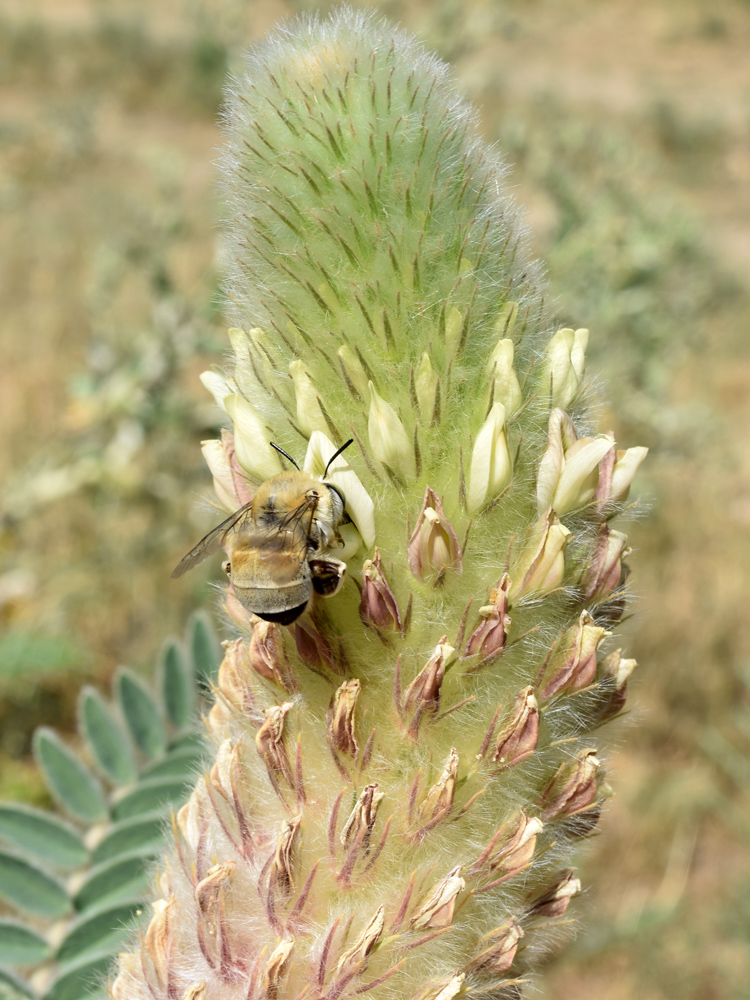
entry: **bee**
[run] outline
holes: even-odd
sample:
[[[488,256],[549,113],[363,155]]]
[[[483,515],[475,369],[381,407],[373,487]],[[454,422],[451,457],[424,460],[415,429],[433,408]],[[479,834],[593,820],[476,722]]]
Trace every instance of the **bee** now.
[[[338,488],[325,480],[331,464],[352,442],[352,438],[332,455],[321,478],[304,472],[284,450],[271,442],[272,446],[293,464],[296,471],[286,471],[273,476],[259,486],[253,498],[210,532],[183,558],[172,573],[172,578],[177,578],[223,547],[229,557],[222,565],[241,604],[263,620],[288,625],[301,616],[315,593],[325,597],[335,596],[343,584],[347,564],[326,554],[328,549],[344,543],[337,528],[347,520],[344,496]]]

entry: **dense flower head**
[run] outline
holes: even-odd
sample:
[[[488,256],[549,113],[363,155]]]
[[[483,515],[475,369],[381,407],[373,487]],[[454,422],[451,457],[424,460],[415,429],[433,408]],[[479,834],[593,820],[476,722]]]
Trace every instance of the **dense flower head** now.
[[[624,591],[625,535],[612,525],[645,450],[617,452],[612,435],[591,432],[585,354],[588,331],[555,330],[544,310],[537,268],[526,257],[522,224],[502,191],[503,168],[478,138],[473,114],[455,92],[446,69],[408,36],[371,17],[343,9],[326,20],[304,19],[252,50],[230,93],[224,175],[230,210],[227,239],[234,367],[204,378],[232,428],[203,447],[222,507],[248,510],[217,540],[230,554],[226,608],[238,631],[217,679],[217,709],[207,720],[220,755],[179,817],[169,892],[155,906],[146,940],[159,957],[150,973],[124,961],[116,989],[121,997],[296,998],[393,997],[445,1000],[468,993],[514,997],[549,924],[559,922],[581,885],[565,864],[572,841],[594,829],[605,793],[595,726],[621,709],[631,662],[607,650]],[[283,506],[294,483],[305,483],[303,497],[293,509]],[[281,607],[283,587],[299,588],[299,604]],[[234,584],[244,558],[243,591]]]

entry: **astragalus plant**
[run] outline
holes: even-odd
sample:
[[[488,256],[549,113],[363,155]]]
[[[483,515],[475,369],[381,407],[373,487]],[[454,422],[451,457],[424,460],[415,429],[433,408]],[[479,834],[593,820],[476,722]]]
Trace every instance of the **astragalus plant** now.
[[[559,931],[580,884],[569,864],[577,842],[595,828],[606,793],[596,729],[622,708],[632,666],[609,636],[623,613],[626,537],[612,526],[646,449],[617,450],[612,435],[593,432],[584,359],[587,330],[555,329],[546,313],[539,271],[526,257],[523,226],[504,188],[504,168],[478,136],[475,117],[456,92],[446,68],[410,37],[368,16],[342,9],[327,20],[301,20],[254,48],[229,92],[223,173],[230,214],[225,248],[232,356],[226,372],[203,376],[233,427],[203,446],[220,505],[229,514],[249,501],[261,483],[291,467],[270,444],[274,441],[316,477],[350,436],[355,441],[331,466],[327,479],[345,499],[348,518],[329,554],[349,565],[344,586],[330,599],[315,598],[290,626],[254,618],[230,586],[224,599],[238,636],[227,641],[208,723],[217,755],[176,818],[174,847],[161,864],[152,916],[138,950],[122,955],[112,991],[116,1000],[388,997],[448,1000],[456,996],[514,996]],[[225,546],[236,554],[243,541],[230,533]]]

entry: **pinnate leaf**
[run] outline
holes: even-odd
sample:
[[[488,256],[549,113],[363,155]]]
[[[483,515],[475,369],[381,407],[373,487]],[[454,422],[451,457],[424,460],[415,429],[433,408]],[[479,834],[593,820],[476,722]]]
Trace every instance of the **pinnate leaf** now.
[[[55,732],[43,726],[34,733],[34,747],[37,760],[52,793],[61,806],[83,822],[92,823],[105,819],[108,811],[107,802],[99,782],[73,752],[64,745]]]
[[[174,640],[168,640],[162,651],[160,675],[162,698],[168,720],[179,730],[190,723],[195,707],[195,686],[192,671],[187,662],[181,645]]]
[[[2,917],[0,921],[0,961],[12,965],[30,965],[43,961],[51,955],[51,949],[45,938],[29,927],[17,921]]]
[[[118,784],[127,784],[137,779],[137,769],[133,753],[128,740],[112,713],[98,692],[87,686],[82,691],[79,704],[81,728],[87,739],[94,759],[105,775]]]
[[[209,620],[205,614],[198,612],[193,617],[189,626],[190,648],[196,680],[205,686],[209,687],[209,682],[215,681],[221,659],[220,648]]]
[[[92,852],[92,863],[98,864],[118,858],[124,855],[139,852],[144,857],[155,855],[161,843],[165,820],[164,813],[156,813],[144,817],[140,816],[114,824],[105,837]]]
[[[81,839],[72,827],[53,813],[37,809],[22,804],[2,802],[0,806],[0,838],[23,849],[25,853],[33,856],[56,867],[71,868],[81,865],[86,861],[88,854],[87,850]]]
[[[137,852],[102,864],[93,869],[89,877],[77,892],[74,901],[77,910],[83,912],[92,908],[137,899],[146,891],[148,884],[148,863],[150,859]]]
[[[116,684],[118,697],[123,714],[134,741],[141,751],[149,757],[157,757],[165,751],[167,741],[165,727],[157,703],[142,681],[129,668],[121,668],[118,673]]]
[[[63,885],[49,873],[18,856],[4,851],[0,851],[0,895],[19,909],[46,917],[54,918],[62,916],[71,909],[70,901]]]

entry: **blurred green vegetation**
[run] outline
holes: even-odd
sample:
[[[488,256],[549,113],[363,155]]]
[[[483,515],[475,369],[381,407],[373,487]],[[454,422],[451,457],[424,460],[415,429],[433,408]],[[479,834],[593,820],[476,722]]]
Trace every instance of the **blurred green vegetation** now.
[[[736,1],[533,0],[387,1],[380,9],[419,33],[446,58],[481,111],[482,128],[514,166],[508,180],[529,212],[533,250],[545,259],[559,322],[590,327],[591,368],[604,373],[602,426],[613,426],[624,445],[648,444],[653,452],[639,479],[650,516],[633,526],[635,595],[629,648],[639,661],[630,718],[616,731],[611,766],[616,796],[582,866],[584,919],[576,944],[549,964],[539,984],[543,996],[581,1000],[732,1000],[747,996],[750,805],[750,622],[747,615],[750,508],[750,354],[748,350],[750,233],[750,6]],[[314,8],[305,2],[253,4],[235,0],[100,3],[81,0],[13,7],[10,0],[0,25],[0,247],[7,264],[0,285],[5,333],[0,345],[0,416],[5,431],[0,459],[0,598],[1,792],[41,801],[27,758],[32,728],[40,722],[71,726],[81,681],[104,681],[123,658],[136,666],[150,660],[164,633],[178,629],[192,607],[213,602],[207,572],[170,584],[169,569],[212,519],[199,503],[209,488],[197,442],[215,433],[217,416],[196,378],[223,351],[214,178],[222,81],[243,45],[286,14]]]

